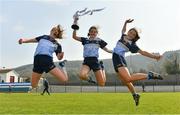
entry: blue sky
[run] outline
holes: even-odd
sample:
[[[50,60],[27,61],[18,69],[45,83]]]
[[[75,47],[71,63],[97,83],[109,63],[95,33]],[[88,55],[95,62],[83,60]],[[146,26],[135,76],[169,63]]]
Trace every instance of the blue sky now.
[[[97,25],[100,27],[99,32],[99,37],[106,41],[108,44],[107,48],[113,49],[117,41],[121,35],[121,31],[124,21],[129,18],[133,18],[135,21],[127,27],[129,28],[136,27],[141,29],[141,38],[137,43],[141,49],[151,52],[158,52],[162,54],[166,51],[180,49],[180,6],[179,8],[180,0],[85,0],[18,0],[0,0],[0,68],[4,67],[11,68],[33,63],[33,57],[35,49],[38,44],[27,44],[19,45],[17,42],[19,38],[33,38],[45,34],[49,34],[51,27],[57,24],[61,24],[65,30],[65,39],[58,41],[62,44],[63,50],[65,53],[64,59],[71,60],[82,60],[83,48],[80,42],[75,41],[71,37],[72,32],[71,25],[73,21],[72,17],[75,12],[82,9],[86,8],[93,9],[106,7],[106,9],[91,16],[87,15],[80,18],[79,23],[80,29],[78,32],[78,36],[86,36],[88,31],[89,27],[93,25]],[[109,54],[101,50],[100,51],[100,59],[111,58],[111,54]],[[57,61],[56,57],[54,55],[54,61]]]

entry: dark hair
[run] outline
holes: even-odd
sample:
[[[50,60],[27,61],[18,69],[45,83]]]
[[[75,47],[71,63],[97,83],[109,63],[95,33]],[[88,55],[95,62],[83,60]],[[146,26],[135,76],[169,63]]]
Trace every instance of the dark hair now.
[[[136,33],[136,37],[131,41],[135,43],[136,41],[140,39],[140,37],[137,29],[136,28],[132,28],[128,31],[134,30]]]
[[[98,28],[95,26],[91,26],[89,29],[87,36],[91,35],[89,33],[92,29],[96,29],[98,33]]]

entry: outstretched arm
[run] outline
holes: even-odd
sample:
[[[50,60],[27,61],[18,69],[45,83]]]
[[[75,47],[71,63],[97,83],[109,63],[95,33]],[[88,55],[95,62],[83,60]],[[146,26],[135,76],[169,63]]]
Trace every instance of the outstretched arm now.
[[[113,51],[105,47],[104,46],[103,50],[109,53],[112,53]]]
[[[128,23],[130,23],[134,21],[134,19],[129,19],[127,20],[126,20],[122,29],[122,33],[123,35],[126,31],[127,22]]]
[[[137,52],[144,56],[155,59],[158,61],[159,60],[162,58],[162,55],[156,55],[148,52],[146,51],[140,50]]]
[[[37,42],[36,38],[31,38],[33,39],[19,39],[18,43],[19,41],[19,44],[26,43],[33,43]]]

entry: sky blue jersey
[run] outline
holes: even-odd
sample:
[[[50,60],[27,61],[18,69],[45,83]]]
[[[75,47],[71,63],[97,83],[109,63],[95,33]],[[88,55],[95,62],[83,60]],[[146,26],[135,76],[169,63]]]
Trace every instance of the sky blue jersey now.
[[[83,46],[84,46],[83,53],[83,57],[97,57],[98,59],[99,55],[99,48],[103,48],[108,44],[106,42],[99,38],[94,38],[96,39],[91,40],[88,38],[81,37],[81,41]]]
[[[113,52],[124,57],[125,57],[125,53],[129,51],[132,53],[137,53],[140,49],[136,44],[136,43],[129,40],[128,41],[126,40],[125,42],[124,37],[128,35],[124,34],[122,34],[121,39],[117,41],[115,48],[114,47]]]
[[[38,43],[34,56],[39,55],[47,55],[51,57],[53,57],[53,56],[54,51],[57,55],[57,53],[61,53],[62,52],[62,48],[60,44],[54,39],[52,38],[48,35],[44,35],[42,36],[36,37],[36,39],[38,42]]]

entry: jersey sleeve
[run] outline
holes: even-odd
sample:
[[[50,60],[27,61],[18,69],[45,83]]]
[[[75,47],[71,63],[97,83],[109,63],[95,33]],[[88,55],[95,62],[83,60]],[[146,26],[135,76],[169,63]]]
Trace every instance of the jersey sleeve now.
[[[100,48],[104,48],[107,44],[104,40],[101,40],[99,44],[100,46]]]
[[[39,36],[35,38],[38,42],[46,36],[44,35],[40,36]]]
[[[57,54],[62,52],[62,48],[60,44],[57,43],[57,49],[55,50],[56,56]]]
[[[82,45],[84,45],[86,43],[87,39],[88,38],[82,37],[81,38]]]
[[[136,53],[141,49],[135,44],[136,43],[132,44],[131,48],[129,49],[131,53]]]

